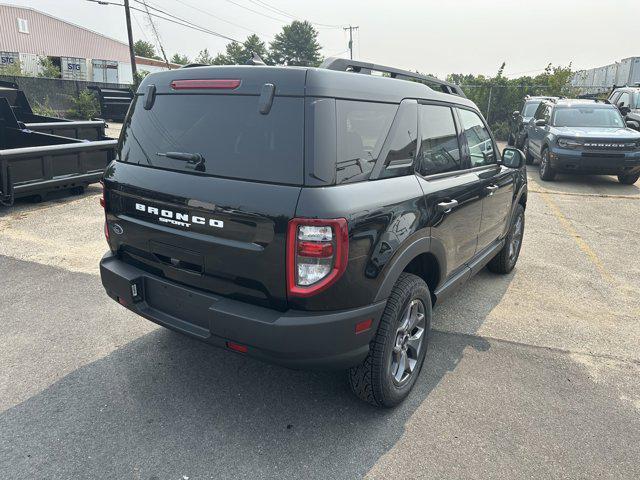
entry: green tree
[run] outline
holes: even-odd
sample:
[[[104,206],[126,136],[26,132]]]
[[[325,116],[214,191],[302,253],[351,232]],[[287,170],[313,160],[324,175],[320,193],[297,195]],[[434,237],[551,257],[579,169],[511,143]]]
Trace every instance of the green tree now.
[[[186,55],[182,55],[178,53],[174,53],[174,55],[170,58],[170,62],[176,64],[185,65],[190,63],[189,59]]]
[[[269,54],[267,48],[264,42],[256,35],[252,34],[241,44],[237,42],[232,42],[226,45],[225,53],[218,54],[213,60],[213,64],[218,65],[238,65],[245,64],[251,57],[251,53],[254,52],[259,55],[265,62]]]
[[[61,74],[60,67],[54,65],[51,58],[46,56],[40,56],[38,60],[40,67],[40,71],[37,76],[47,78],[60,78]]]
[[[135,55],[148,58],[156,59],[160,60],[161,58],[156,54],[155,47],[152,43],[145,41],[141,40],[137,40],[134,44],[134,51]]]
[[[320,53],[320,45],[317,40],[318,33],[312,25],[307,21],[293,21],[292,23],[283,27],[282,32],[276,35],[270,45],[270,59],[272,63],[282,65],[311,66],[318,66],[322,60]]]
[[[214,63],[214,59],[210,54],[207,48],[206,48],[202,50],[201,50],[198,55],[194,61],[194,63],[202,64],[207,65],[213,65]]]
[[[451,74],[447,76],[447,80],[460,85],[469,99],[476,103],[489,123],[496,137],[502,140],[507,138],[513,117],[512,113],[516,110],[520,110],[525,96],[529,95],[560,96],[572,96],[579,93],[569,85],[572,74],[571,66],[558,66],[548,65],[544,72],[534,77],[526,76],[510,79],[504,77],[505,64],[503,63],[494,77],[488,77],[483,75]]]
[[[134,80],[134,90],[137,90],[137,88],[143,80],[150,72],[145,70],[137,70],[136,73]]]

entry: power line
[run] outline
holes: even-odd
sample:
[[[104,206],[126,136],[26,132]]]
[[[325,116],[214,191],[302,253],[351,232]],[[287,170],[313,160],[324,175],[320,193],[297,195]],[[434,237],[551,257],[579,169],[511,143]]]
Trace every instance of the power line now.
[[[279,14],[294,20],[298,20],[301,18],[271,5],[264,1],[260,0],[247,0],[250,2],[257,5],[267,9],[277,14]],[[324,28],[333,28],[338,29],[343,27],[340,25],[333,25],[316,22],[310,20],[306,20],[310,23]]]
[[[157,18],[195,30],[200,32],[205,33],[231,41],[241,43],[240,41],[228,36],[194,24],[188,21],[167,13],[171,18],[151,13],[150,14],[151,16]],[[100,0],[85,0],[90,2],[97,3],[101,5],[113,5],[122,7],[124,5],[120,3],[111,2]],[[130,9],[146,14],[144,10],[134,7],[130,7]],[[157,11],[159,9],[153,9]]]
[[[174,1],[199,12],[226,23],[261,36],[267,38],[271,38],[271,36],[251,29],[225,19],[218,16],[212,13],[211,12],[187,3],[181,0],[172,0]]]

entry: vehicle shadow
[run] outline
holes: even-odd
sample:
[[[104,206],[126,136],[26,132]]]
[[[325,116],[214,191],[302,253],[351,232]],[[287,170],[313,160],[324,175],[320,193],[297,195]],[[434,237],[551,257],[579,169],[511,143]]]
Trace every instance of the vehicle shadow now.
[[[34,196],[21,197],[15,200],[12,206],[6,206],[0,205],[0,218],[4,217],[20,215],[20,214],[52,207],[58,204],[63,204],[67,203],[90,196],[98,194],[101,190],[100,184],[93,184],[86,187],[82,193],[77,192],[79,191],[63,190],[55,191],[47,193],[44,197]]]
[[[620,196],[640,196],[640,181],[632,185],[627,185],[621,184],[615,176],[599,175],[575,175],[558,173],[553,181],[544,181],[539,178],[538,169],[538,165],[528,166],[528,175],[530,184],[529,188],[534,189],[538,188],[549,191],[576,194],[588,194]]]
[[[344,372],[304,372],[277,367],[210,346],[164,329],[157,329],[126,344],[105,357],[76,370],[34,396],[0,414],[0,457],[0,475],[5,478],[181,478],[332,478],[356,479],[366,473],[403,435],[407,421],[420,405],[428,407],[430,393],[464,358],[466,349],[489,350],[490,344],[481,338],[437,331],[444,327],[455,330],[459,321],[467,332],[477,329],[504,294],[512,275],[502,277],[483,272],[464,289],[464,298],[483,296],[484,300],[459,317],[461,301],[455,299],[435,308],[435,317],[449,318],[447,326],[437,321],[421,376],[408,400],[396,409],[377,409],[358,400],[348,390]],[[94,304],[87,306],[78,298],[78,318],[102,307]],[[98,285],[87,284],[90,296]]]

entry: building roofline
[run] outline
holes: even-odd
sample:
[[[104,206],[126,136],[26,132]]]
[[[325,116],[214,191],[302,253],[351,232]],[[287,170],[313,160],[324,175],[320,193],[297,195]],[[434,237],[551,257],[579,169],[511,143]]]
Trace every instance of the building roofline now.
[[[11,4],[10,3],[0,2],[0,7],[4,6],[24,10],[29,10],[36,13],[41,14],[75,27],[86,31],[91,33],[116,42],[122,44],[128,48],[128,44],[125,42],[88,28],[77,24],[72,22],[53,15],[41,10],[32,7],[28,7]]]

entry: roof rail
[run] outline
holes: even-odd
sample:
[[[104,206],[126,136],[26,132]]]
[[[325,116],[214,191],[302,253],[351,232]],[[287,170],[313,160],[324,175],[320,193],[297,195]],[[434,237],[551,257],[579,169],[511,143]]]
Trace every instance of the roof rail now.
[[[466,98],[466,96],[459,85],[441,80],[434,77],[396,68],[365,62],[341,58],[329,57],[319,66],[321,68],[338,71],[352,72],[370,75],[374,72],[380,72],[388,74],[391,78],[414,81],[425,84],[435,90],[438,90],[444,93],[457,95]]]

